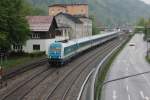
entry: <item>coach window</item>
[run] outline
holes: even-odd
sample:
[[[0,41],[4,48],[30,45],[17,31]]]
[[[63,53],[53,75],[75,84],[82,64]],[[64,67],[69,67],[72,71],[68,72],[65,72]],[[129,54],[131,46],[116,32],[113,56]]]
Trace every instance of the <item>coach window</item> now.
[[[40,51],[40,45],[33,45],[33,50],[36,51]]]

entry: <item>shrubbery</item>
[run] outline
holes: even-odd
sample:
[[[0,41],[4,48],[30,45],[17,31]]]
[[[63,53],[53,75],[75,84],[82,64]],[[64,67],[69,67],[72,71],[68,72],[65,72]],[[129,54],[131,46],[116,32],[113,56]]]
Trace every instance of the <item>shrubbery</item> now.
[[[32,53],[27,54],[31,57],[38,57],[46,55],[45,54],[45,52],[36,52]]]
[[[38,57],[46,55],[45,54],[45,52],[36,52],[30,53],[26,53],[22,51],[18,51],[16,52],[14,51],[9,53],[9,57],[24,57],[22,56],[27,57]]]

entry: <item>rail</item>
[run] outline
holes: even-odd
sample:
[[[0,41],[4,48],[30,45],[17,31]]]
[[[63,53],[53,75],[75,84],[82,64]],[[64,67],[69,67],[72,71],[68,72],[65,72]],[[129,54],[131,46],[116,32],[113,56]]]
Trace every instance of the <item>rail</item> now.
[[[20,65],[17,67],[13,69],[4,70],[5,74],[4,77],[6,77],[6,79],[9,79],[21,73],[25,72],[38,66],[41,65],[45,64],[47,62],[47,58],[42,58],[42,59],[35,61],[32,62],[24,65]]]
[[[89,74],[86,78],[80,90],[79,94],[77,98],[77,100],[82,100],[81,97],[82,99],[82,95],[84,91],[84,89],[85,87],[88,82],[88,81],[93,74],[94,70],[95,72],[95,67]],[[86,100],[87,100],[87,99],[86,98]]]

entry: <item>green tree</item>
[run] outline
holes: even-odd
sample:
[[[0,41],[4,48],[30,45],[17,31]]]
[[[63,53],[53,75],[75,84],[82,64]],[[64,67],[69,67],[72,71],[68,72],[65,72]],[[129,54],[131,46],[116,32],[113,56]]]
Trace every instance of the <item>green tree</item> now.
[[[92,21],[92,34],[95,35],[100,33],[100,31],[97,27],[96,22],[96,20],[95,16],[91,15],[90,14],[90,18]]]
[[[28,34],[30,30],[29,31],[29,26],[25,17],[27,13],[26,6],[25,8],[24,3],[25,1],[23,0],[0,0],[0,24],[1,22],[0,27],[0,48],[9,47],[10,49],[11,45],[18,44],[23,45],[25,43],[28,38]]]
[[[30,15],[47,15],[47,11],[44,10],[40,8],[35,6],[32,4],[28,2],[23,1],[24,3],[23,2],[23,7],[24,9],[23,10],[24,14],[29,16]],[[41,6],[40,5],[40,7],[41,7]],[[48,8],[47,7],[47,9],[48,9]]]
[[[145,34],[145,38],[150,38],[150,17],[146,22],[146,29],[147,27]]]
[[[144,40],[146,40],[146,38],[150,38],[150,18],[149,19],[144,19],[144,18],[139,19],[139,21],[137,22],[137,26],[140,26],[141,28],[137,28],[137,29],[135,29],[135,32],[139,32],[139,31],[142,31],[146,35],[144,36]],[[142,28],[142,27],[144,27]]]
[[[136,32],[142,31],[144,33],[145,32],[145,28],[144,27],[146,26],[147,22],[147,20],[143,18],[141,18],[137,21],[136,26],[137,26],[139,27],[135,29],[135,33]]]
[[[137,23],[138,26],[145,26],[146,22],[147,21],[143,18],[140,18],[138,22]]]

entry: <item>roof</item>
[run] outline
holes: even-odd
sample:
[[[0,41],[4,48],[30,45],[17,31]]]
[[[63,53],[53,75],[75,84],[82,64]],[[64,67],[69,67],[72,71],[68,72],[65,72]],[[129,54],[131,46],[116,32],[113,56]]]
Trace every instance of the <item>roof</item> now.
[[[99,34],[91,36],[83,37],[78,39],[74,39],[69,41],[65,43],[62,43],[63,47],[67,47],[74,44],[79,43],[81,43],[87,41],[96,39],[105,37],[110,35],[117,34],[121,31],[112,31],[114,32],[110,32],[101,34]]]
[[[83,22],[78,18],[66,13],[62,13],[62,12],[56,15],[56,16],[60,15],[64,15],[65,16],[69,19],[78,24],[82,24]]]
[[[49,7],[53,7],[58,6],[62,7],[71,6],[76,6],[85,5],[89,5],[86,3],[75,3],[71,4],[55,4],[49,5]]]
[[[49,31],[51,25],[54,17],[52,16],[29,16],[25,17],[27,18],[30,28],[32,31]]]
[[[81,18],[85,18],[90,19],[90,18],[84,15],[78,14],[80,15],[74,15],[74,17]]]
[[[59,28],[71,28],[69,25],[61,23],[57,23]]]

